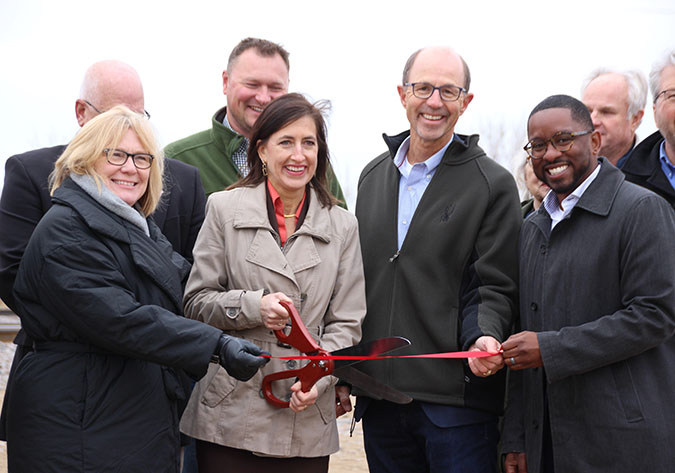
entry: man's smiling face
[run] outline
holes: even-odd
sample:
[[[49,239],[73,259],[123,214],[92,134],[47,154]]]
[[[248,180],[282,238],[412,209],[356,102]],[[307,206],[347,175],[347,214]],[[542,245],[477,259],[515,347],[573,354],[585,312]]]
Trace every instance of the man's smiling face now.
[[[428,147],[436,147],[432,144],[439,144],[439,149],[449,141],[453,134],[455,125],[459,117],[465,110],[472,98],[471,94],[462,93],[457,101],[441,101],[439,90],[434,90],[433,94],[427,99],[422,99],[415,97],[411,86],[399,86],[399,93],[401,102],[405,108],[408,120],[411,126],[411,137],[413,141],[420,140]],[[420,51],[414,62],[407,79],[409,83],[425,82],[435,86],[454,85],[463,88],[465,81],[463,64],[460,57],[451,50],[440,48],[431,48]]]
[[[264,108],[273,100],[287,93],[289,83],[287,66],[280,55],[262,56],[252,47],[245,51],[237,58],[230,71],[223,71],[223,90],[227,98],[227,118],[230,125],[238,133],[249,138],[254,123]]]
[[[557,150],[551,143],[547,143],[546,153],[540,159],[532,159],[533,168],[537,177],[555,192],[560,202],[576,189],[593,171],[597,165],[597,158],[601,142],[599,132],[595,132],[576,137],[570,149],[564,152]],[[528,140],[550,140],[557,132],[585,132],[585,125],[576,121],[572,117],[572,112],[566,108],[548,108],[535,113],[530,117],[528,125]]]

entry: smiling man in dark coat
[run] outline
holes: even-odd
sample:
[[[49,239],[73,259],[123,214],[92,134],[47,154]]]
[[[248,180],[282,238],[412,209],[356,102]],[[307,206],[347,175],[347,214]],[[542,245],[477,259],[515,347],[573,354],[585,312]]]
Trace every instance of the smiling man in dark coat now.
[[[515,182],[509,172],[490,159],[480,147],[478,135],[455,134],[455,125],[474,97],[470,90],[470,71],[464,59],[451,48],[433,47],[415,51],[405,64],[398,94],[411,128],[395,136],[383,136],[389,150],[370,162],[364,169],[359,180],[356,208],[363,256],[368,314],[363,323],[363,340],[395,335],[406,336],[413,344],[407,353],[429,353],[476,349],[497,353],[510,331],[516,307],[517,287],[517,240],[522,219]],[[364,363],[364,371],[414,398],[410,404],[400,405],[374,399],[359,390],[355,418],[363,417],[364,442],[370,473],[449,472],[496,473],[497,419],[503,409],[506,378],[501,355],[484,358],[468,360],[382,360]]]
[[[538,212],[524,222],[520,242],[520,331],[502,344],[505,363],[512,369],[502,448],[506,455],[506,473],[569,472],[672,472],[675,459],[672,440],[675,435],[675,336],[675,217],[667,202],[652,192],[625,181],[623,174],[602,157],[597,158],[601,140],[584,105],[573,97],[559,95],[547,98],[532,111],[528,124],[528,146],[536,175],[551,188]]]

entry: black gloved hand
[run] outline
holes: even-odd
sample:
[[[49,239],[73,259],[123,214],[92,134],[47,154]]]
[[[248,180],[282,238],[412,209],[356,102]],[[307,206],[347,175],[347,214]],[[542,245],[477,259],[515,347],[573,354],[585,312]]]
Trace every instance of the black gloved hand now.
[[[231,376],[241,381],[247,381],[254,376],[258,369],[267,363],[270,359],[255,355],[268,354],[250,341],[240,338],[222,334],[218,343],[215,353],[218,357],[221,365]]]

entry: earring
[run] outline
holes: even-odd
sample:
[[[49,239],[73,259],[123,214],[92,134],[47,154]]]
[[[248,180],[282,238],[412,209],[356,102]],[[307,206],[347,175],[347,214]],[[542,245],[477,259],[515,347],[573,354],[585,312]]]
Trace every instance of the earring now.
[[[266,161],[262,161],[262,174],[263,176],[267,176],[268,175],[268,171]]]

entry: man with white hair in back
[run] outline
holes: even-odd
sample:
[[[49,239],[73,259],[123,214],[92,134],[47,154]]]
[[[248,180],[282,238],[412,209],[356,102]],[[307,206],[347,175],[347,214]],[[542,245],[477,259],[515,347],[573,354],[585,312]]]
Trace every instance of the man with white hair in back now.
[[[650,88],[652,93],[654,117],[658,131],[646,138],[631,153],[622,169],[628,181],[632,182],[651,190],[666,199],[675,210],[675,49],[666,53],[653,65],[649,78]]]
[[[30,151],[10,157],[5,163],[5,179],[0,200],[0,297],[12,311],[16,308],[12,290],[19,266],[30,237],[42,217],[52,205],[49,189],[49,176],[54,168],[54,164],[67,146],[59,145]],[[178,161],[166,159],[164,171],[165,189],[157,209],[152,215],[158,226],[177,252],[187,259],[192,260],[192,248],[204,218],[205,196],[198,170],[194,167]],[[95,63],[88,68],[82,83],[79,97],[75,101],[75,116],[80,128],[91,119],[117,105],[124,105],[136,113],[150,117],[145,108],[143,87],[138,72],[128,64],[115,60],[106,60]],[[11,389],[14,370],[23,357],[33,349],[33,341],[21,330],[13,342],[17,345],[5,392]],[[0,418],[0,439],[6,440],[5,423],[5,410]]]
[[[582,101],[591,114],[594,128],[601,133],[601,145],[600,154],[617,167],[621,168],[627,157],[637,143],[636,131],[640,124],[643,117],[647,94],[647,82],[643,74],[638,70],[622,71],[615,71],[607,69],[596,69],[585,81],[582,90]]]

